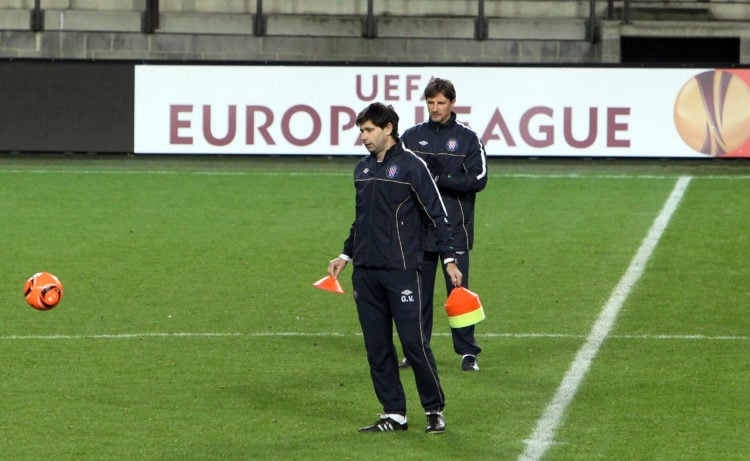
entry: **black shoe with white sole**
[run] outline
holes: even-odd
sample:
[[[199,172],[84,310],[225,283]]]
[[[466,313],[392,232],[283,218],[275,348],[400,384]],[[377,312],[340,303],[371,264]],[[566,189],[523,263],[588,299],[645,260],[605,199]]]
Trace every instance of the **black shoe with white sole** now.
[[[446,421],[444,416],[442,412],[431,412],[427,414],[427,423],[426,432],[429,433],[437,433],[437,434],[445,432],[446,426]]]
[[[358,432],[381,432],[402,431],[406,431],[408,428],[408,423],[405,419],[404,423],[400,423],[396,421],[390,417],[386,415],[380,415],[380,419],[372,425],[360,428]]]
[[[476,355],[467,354],[462,357],[462,370],[467,371],[479,371],[479,368]]]

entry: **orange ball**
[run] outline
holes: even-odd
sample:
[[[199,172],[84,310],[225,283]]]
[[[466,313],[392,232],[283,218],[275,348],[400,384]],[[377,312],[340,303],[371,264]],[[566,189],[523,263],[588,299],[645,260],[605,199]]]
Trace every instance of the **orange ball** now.
[[[35,309],[45,311],[56,307],[62,298],[63,292],[63,286],[59,279],[53,274],[46,272],[40,272],[35,274],[27,280],[24,286],[24,292],[25,298],[29,305]]]

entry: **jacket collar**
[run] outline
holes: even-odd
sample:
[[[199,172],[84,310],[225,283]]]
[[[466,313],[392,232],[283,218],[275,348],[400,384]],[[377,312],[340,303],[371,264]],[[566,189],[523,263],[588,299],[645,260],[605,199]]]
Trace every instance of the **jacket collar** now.
[[[382,164],[388,161],[395,155],[400,151],[400,145],[401,141],[400,138],[396,138],[396,143],[387,150],[383,158]],[[370,153],[370,157],[373,161],[377,161],[377,157],[375,153]]]
[[[442,123],[434,122],[430,119],[428,123],[429,128],[436,131],[447,128],[451,126],[456,123],[456,119],[457,117],[455,112],[451,111],[451,117],[446,123]]]

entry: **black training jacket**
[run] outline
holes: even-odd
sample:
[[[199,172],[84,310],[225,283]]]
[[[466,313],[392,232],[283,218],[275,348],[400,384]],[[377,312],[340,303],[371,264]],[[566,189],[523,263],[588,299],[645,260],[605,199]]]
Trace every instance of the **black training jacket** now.
[[[356,213],[349,235],[344,244],[343,253],[351,257],[355,266],[373,268],[411,270],[418,268],[422,260],[425,225],[434,232],[437,248],[443,258],[454,258],[452,233],[440,195],[425,163],[414,153],[404,149],[402,143],[398,142],[386,152],[383,162],[377,162],[375,154],[370,154],[359,161],[354,170],[354,183],[356,191]]]
[[[450,121],[445,124],[427,121],[407,129],[400,138],[404,145],[425,160],[436,182],[442,196],[453,232],[454,242],[456,250],[469,250],[473,248],[474,234],[474,216],[476,193],[485,188],[487,181],[487,164],[485,150],[476,133],[466,125],[456,121],[456,114],[452,113]],[[428,235],[425,250],[430,251],[438,250],[434,239]]]

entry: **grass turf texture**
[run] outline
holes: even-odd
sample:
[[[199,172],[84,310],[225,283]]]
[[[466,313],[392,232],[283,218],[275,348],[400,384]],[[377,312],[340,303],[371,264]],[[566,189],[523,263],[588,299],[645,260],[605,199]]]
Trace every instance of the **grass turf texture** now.
[[[379,409],[372,390],[351,292],[350,267],[342,278],[345,297],[317,290],[310,285],[325,274],[327,260],[337,255],[353,217],[352,159],[207,158],[7,155],[0,157],[0,326],[3,377],[0,383],[0,455],[5,459],[516,459],[595,320],[680,175],[694,176],[688,190],[569,408],[545,459],[747,459],[750,436],[746,390],[750,377],[750,352],[746,256],[750,250],[747,194],[750,171],[746,162],[608,161],[547,161],[492,159],[489,187],[478,197],[477,246],[472,255],[472,290],[480,294],[488,319],[477,327],[483,350],[478,374],[462,372],[451,345],[439,291],[433,344],[447,397],[448,432],[441,436],[426,436],[411,372],[402,373],[410,407],[410,430],[402,434],[358,434],[356,428],[374,422]],[[42,269],[58,275],[66,287],[61,305],[49,312],[37,312],[26,305],[21,292],[25,278]]]

